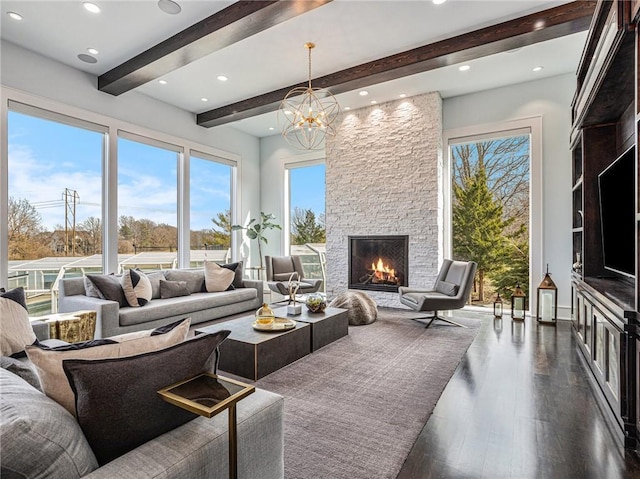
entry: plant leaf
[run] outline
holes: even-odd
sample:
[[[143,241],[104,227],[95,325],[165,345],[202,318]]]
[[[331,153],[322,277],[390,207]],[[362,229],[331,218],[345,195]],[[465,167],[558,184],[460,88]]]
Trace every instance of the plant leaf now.
[[[253,230],[252,229],[248,229],[247,232],[247,236],[251,239],[255,239],[258,237],[257,233]]]

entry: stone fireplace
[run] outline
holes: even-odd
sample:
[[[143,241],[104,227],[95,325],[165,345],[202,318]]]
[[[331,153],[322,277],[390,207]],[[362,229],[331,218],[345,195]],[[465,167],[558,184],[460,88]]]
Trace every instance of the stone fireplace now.
[[[397,292],[399,286],[408,286],[408,235],[393,235],[389,236],[349,236],[349,252],[348,289],[356,289],[378,291]]]
[[[331,298],[355,286],[353,269],[349,269],[351,259],[350,250],[352,237],[399,236],[406,238],[407,262],[401,282],[411,287],[430,287],[435,279],[443,256],[443,202],[442,193],[443,163],[442,128],[442,101],[439,93],[434,92],[341,113],[336,134],[326,139],[326,197],[327,293]],[[366,292],[381,306],[403,307],[398,300],[397,284],[384,288],[366,288]],[[360,271],[356,275],[358,280],[368,273]],[[377,265],[377,258],[372,261]]]

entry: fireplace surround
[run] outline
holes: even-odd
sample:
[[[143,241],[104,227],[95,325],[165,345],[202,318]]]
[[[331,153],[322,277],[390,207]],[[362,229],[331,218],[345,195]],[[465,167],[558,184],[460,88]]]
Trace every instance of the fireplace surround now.
[[[392,292],[397,292],[399,286],[408,286],[408,251],[409,237],[405,235],[377,235],[375,236],[349,236],[348,288],[366,290]]]

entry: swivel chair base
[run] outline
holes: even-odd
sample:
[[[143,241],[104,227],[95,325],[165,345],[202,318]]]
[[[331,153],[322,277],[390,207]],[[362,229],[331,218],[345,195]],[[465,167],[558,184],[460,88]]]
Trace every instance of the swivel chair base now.
[[[427,316],[415,318],[410,319],[416,320],[429,319],[430,321],[426,324],[425,328],[427,328],[436,320],[442,321],[451,325],[463,328],[468,329],[468,327],[452,320],[448,319],[438,316],[437,311],[434,311],[434,316]],[[419,322],[423,323],[420,320]]]

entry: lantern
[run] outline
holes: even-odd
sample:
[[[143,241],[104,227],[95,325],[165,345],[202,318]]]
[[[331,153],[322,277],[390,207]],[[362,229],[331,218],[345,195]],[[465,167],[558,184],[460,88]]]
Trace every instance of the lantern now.
[[[503,302],[501,298],[499,292],[494,302],[493,307],[494,317],[497,318],[502,318],[503,310]]]
[[[511,316],[513,320],[524,321],[525,319],[525,309],[526,297],[518,282],[516,287],[513,292],[511,298]]]
[[[547,271],[542,281],[537,289],[537,303],[536,318],[539,323],[555,325],[557,320],[557,288],[550,276],[547,264]]]

